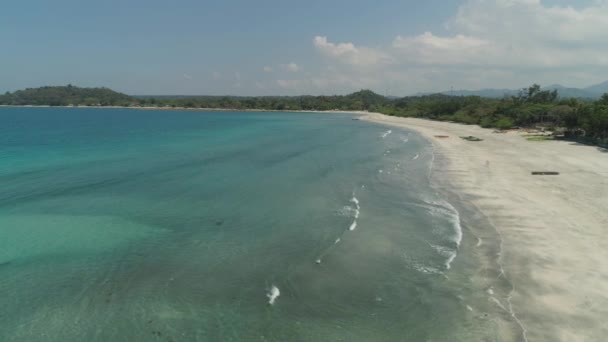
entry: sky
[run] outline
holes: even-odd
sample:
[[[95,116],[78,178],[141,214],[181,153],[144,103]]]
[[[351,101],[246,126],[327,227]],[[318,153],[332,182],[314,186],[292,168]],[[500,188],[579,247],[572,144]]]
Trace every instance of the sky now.
[[[45,85],[105,86],[132,95],[261,95],[344,94],[363,89],[370,89],[385,95],[401,96],[424,92],[454,89],[519,88],[535,83],[582,87],[608,80],[608,0],[381,0],[373,1],[351,0],[230,0],[216,1],[194,0],[53,0],[5,1],[0,8],[0,92]]]

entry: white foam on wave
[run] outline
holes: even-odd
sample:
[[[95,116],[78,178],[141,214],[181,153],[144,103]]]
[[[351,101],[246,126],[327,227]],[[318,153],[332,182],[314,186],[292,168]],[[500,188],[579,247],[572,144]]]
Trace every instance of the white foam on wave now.
[[[405,143],[409,142],[409,134],[406,136],[401,138],[401,141]]]
[[[447,278],[447,277],[440,269],[433,267],[425,265],[408,256],[406,252],[403,257],[405,257],[407,266],[413,269],[418,272],[426,274],[434,274],[441,275]]]
[[[357,209],[350,206],[344,206],[344,207],[337,211],[337,215],[345,217],[355,217],[357,214]]]
[[[358,199],[354,196],[353,196],[351,200],[351,202],[355,204],[355,219],[358,219],[360,214],[360,203]]]
[[[339,215],[344,216],[351,217],[352,221],[347,231],[343,231],[342,234],[335,239],[333,244],[325,248],[325,250],[320,254],[316,260],[316,264],[321,264],[324,257],[337,245],[341,242],[341,238],[349,231],[355,230],[357,226],[357,220],[360,214],[360,205],[359,201],[356,196],[356,192],[354,190],[350,201],[355,206],[345,206],[340,210],[336,211]]]
[[[428,205],[427,207],[431,213],[436,216],[440,216],[446,218],[451,224],[454,230],[454,234],[451,238],[458,248],[460,246],[463,236],[462,228],[460,221],[460,215],[458,211],[447,201],[442,199],[438,201],[425,201]]]
[[[422,265],[418,264],[414,264],[413,266],[412,264],[412,268],[421,273],[430,274],[436,274],[443,275],[443,271],[442,273],[439,269]]]
[[[417,160],[420,156],[421,155],[417,154],[411,159],[413,160]]]
[[[349,231],[354,231],[356,229],[357,225],[357,221],[356,220],[352,222],[349,228]]]
[[[446,247],[434,245],[431,245],[440,255],[446,258],[445,267],[450,270],[451,264],[455,259],[463,237],[462,228],[460,222],[460,214],[450,203],[442,199],[440,200],[425,200],[426,205],[418,205],[425,208],[434,216],[447,219],[453,229],[453,235],[449,236],[449,239],[455,244],[455,248]],[[443,234],[446,233],[440,230],[438,230]]]
[[[446,258],[445,266],[448,271],[451,267],[451,264],[456,257],[457,255],[457,251],[448,247],[436,245],[431,244],[430,246],[441,256]]]
[[[349,231],[352,231],[356,229],[357,225],[357,219],[359,218],[360,212],[360,203],[354,194],[350,201],[355,204],[354,215],[354,219],[349,228]]]
[[[498,307],[507,312],[510,312],[498,299],[490,295],[489,300],[495,303]]]
[[[270,305],[274,305],[275,301],[280,295],[280,291],[278,287],[274,285],[272,285],[271,289],[268,291],[267,296],[269,299],[268,304]],[[320,263],[320,259],[317,259],[318,263]]]
[[[392,130],[387,130],[389,131],[384,132],[381,136],[383,139],[385,138],[392,133]]]

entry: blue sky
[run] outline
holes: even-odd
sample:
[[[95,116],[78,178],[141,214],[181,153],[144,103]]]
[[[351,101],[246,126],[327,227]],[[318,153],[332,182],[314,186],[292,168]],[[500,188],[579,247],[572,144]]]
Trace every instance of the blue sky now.
[[[107,0],[103,1],[71,0],[22,0],[3,3],[0,13],[0,91],[12,91],[21,88],[72,83],[83,86],[105,86],[131,94],[209,94],[260,95],[341,94],[367,87],[384,94],[400,95],[451,88],[521,87],[537,81],[544,84],[559,83],[570,86],[585,86],[608,79],[608,1],[520,0],[492,0],[361,1],[357,0],[261,1],[230,0],[222,1]]]

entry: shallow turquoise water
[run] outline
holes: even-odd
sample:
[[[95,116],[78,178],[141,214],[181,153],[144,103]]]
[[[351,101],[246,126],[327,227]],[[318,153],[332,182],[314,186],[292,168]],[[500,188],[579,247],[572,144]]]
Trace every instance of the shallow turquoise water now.
[[[5,341],[418,341],[469,340],[488,335],[491,329],[472,318],[462,298],[477,290],[468,278],[468,269],[476,264],[462,253],[452,261],[461,241],[458,212],[432,188],[427,177],[432,155],[431,146],[414,133],[353,120],[353,116],[336,114],[145,111],[120,109],[0,108],[0,294],[0,340]],[[267,294],[275,286],[281,293],[270,306]]]

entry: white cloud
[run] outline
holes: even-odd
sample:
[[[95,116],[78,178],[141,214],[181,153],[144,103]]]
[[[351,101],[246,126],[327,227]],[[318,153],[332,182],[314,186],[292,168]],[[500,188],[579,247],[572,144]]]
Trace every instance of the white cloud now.
[[[393,47],[401,62],[408,62],[424,64],[470,64],[482,62],[475,57],[489,49],[493,48],[493,43],[477,38],[459,34],[452,37],[438,37],[429,32],[413,37],[407,37],[397,36],[393,42]]]
[[[525,67],[550,68],[588,66],[608,66],[608,5],[599,3],[579,10],[569,7],[546,7],[538,0],[469,0],[459,8],[458,13],[445,25],[449,31],[453,31],[456,35],[441,37],[428,32],[417,36],[397,37],[393,43],[394,52],[404,61],[426,64],[447,65],[489,65],[503,67]]]
[[[271,73],[275,70],[272,67],[268,66],[264,66],[263,69],[263,71],[269,73]]]
[[[328,57],[353,66],[360,67],[365,67],[389,64],[391,62],[391,58],[385,53],[379,50],[362,47],[357,47],[352,43],[333,43],[328,41],[327,37],[321,36],[316,36],[313,41],[315,48],[323,54]]]
[[[290,72],[296,72],[300,71],[301,68],[296,63],[292,62],[291,63],[285,64],[281,64],[280,66],[282,70]]]
[[[450,87],[475,89],[484,88],[518,87],[537,82],[542,84],[563,83],[568,86],[583,86],[605,80],[608,66],[608,0],[597,1],[585,6],[549,6],[539,0],[466,0],[446,23],[447,34],[432,32],[396,36],[389,46],[371,48],[348,42],[335,43],[324,36],[314,36],[313,47],[327,59],[324,71],[300,81],[298,86],[303,87],[351,90],[355,87],[371,87],[381,92],[393,89],[394,94],[442,90]]]

